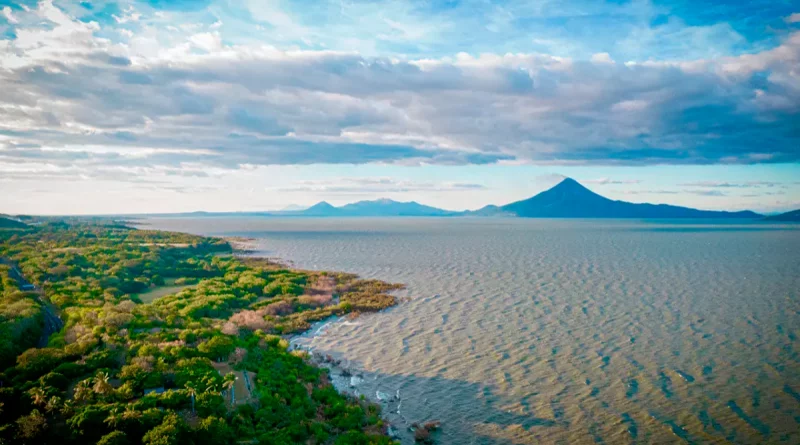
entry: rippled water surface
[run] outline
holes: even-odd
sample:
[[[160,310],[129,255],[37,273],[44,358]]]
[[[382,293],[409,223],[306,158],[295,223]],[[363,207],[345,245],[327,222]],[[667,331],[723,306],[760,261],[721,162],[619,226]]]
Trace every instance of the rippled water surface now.
[[[204,234],[256,237],[261,255],[279,257],[305,268],[342,270],[407,284],[409,301],[383,313],[333,325],[312,341],[313,347],[348,361],[366,376],[359,389],[373,397],[376,391],[401,395],[400,418],[409,422],[434,419],[443,421],[442,444],[603,443],[800,443],[800,226],[637,221],[483,219],[291,219],[213,218],[205,219],[152,219],[152,227]]]

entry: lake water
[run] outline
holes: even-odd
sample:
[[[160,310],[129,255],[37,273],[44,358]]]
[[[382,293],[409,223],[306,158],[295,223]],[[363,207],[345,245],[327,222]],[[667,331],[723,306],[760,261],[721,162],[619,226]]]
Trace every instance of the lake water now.
[[[401,397],[399,420],[409,422],[436,419],[443,422],[440,444],[608,443],[800,443],[800,226],[750,223],[715,223],[658,221],[547,220],[457,218],[370,219],[163,218],[150,220],[151,227],[210,235],[256,237],[261,255],[282,258],[304,268],[341,270],[409,285],[401,294],[411,300],[385,312],[334,325],[310,342],[314,348],[342,359],[365,375],[357,389],[374,398],[376,391]]]

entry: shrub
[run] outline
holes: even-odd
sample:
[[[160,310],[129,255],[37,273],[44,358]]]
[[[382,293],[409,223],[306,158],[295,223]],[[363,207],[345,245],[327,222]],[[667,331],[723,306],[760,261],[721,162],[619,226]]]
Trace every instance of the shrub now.
[[[123,431],[116,430],[102,437],[97,443],[97,445],[126,445],[131,444],[127,436]]]
[[[266,306],[260,310],[266,315],[277,316],[281,316],[291,314],[294,310],[293,306],[290,301],[282,300],[270,304]]]

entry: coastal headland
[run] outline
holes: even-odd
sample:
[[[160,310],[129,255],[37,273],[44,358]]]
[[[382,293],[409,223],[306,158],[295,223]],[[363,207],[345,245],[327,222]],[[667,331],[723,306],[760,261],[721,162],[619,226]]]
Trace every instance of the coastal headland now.
[[[389,444],[391,430],[376,403],[338,391],[332,381],[342,370],[327,371],[325,360],[290,346],[290,341],[320,321],[378,311],[398,304],[391,292],[403,286],[359,278],[352,274],[292,269],[270,260],[253,257],[247,239],[227,240],[180,233],[140,230],[119,224],[52,221],[40,225],[0,231],[0,255],[7,265],[0,265],[2,312],[0,320],[2,374],[0,436],[10,443],[197,443],[288,443]],[[48,327],[48,312],[52,310],[64,328],[50,334],[44,346],[36,344]]]

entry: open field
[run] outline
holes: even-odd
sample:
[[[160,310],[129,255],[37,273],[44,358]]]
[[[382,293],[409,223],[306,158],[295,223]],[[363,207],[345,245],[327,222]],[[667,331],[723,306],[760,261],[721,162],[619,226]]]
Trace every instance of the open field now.
[[[155,286],[146,292],[138,294],[138,296],[143,303],[150,303],[165,296],[177,293],[185,289],[195,287],[196,284],[175,285],[175,279],[167,279],[164,286]]]

